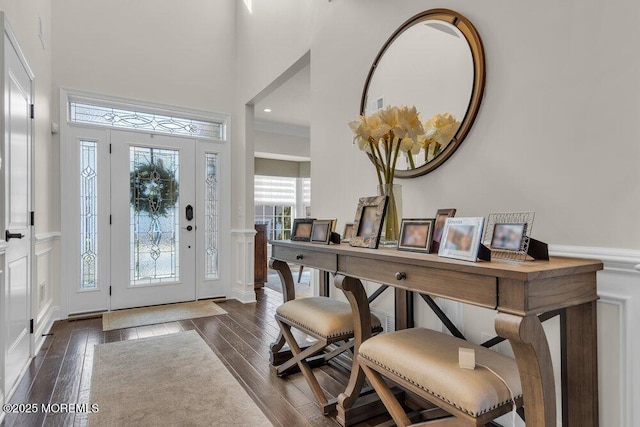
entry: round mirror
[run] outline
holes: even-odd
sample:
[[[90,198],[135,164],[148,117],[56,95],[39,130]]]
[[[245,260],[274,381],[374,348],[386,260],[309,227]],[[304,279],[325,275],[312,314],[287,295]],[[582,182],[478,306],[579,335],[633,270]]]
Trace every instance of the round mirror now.
[[[426,138],[419,153],[411,152],[398,158],[395,177],[405,178],[423,175],[435,169],[451,156],[467,135],[477,114],[483,94],[485,79],[485,61],[481,39],[471,22],[459,13],[445,9],[432,9],[414,16],[397,29],[381,49],[374,61],[366,80],[361,101],[360,114],[367,115],[388,106],[415,106],[420,114],[423,123],[428,122],[424,129],[435,130],[439,138]],[[447,132],[437,132],[445,127]]]

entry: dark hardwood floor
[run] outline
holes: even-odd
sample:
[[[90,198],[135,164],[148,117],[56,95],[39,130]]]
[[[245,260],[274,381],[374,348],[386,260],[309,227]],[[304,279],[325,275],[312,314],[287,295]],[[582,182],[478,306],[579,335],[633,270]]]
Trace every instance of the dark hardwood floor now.
[[[90,401],[90,386],[93,362],[94,346],[98,344],[172,333],[189,330],[196,330],[213,350],[275,426],[336,426],[335,417],[324,417],[316,404],[311,392],[300,372],[281,379],[273,373],[269,363],[269,345],[278,336],[278,328],[274,318],[275,309],[282,301],[281,293],[265,288],[257,291],[257,303],[242,304],[234,300],[219,303],[229,314],[113,331],[103,332],[101,318],[59,321],[55,323],[43,346],[31,363],[25,375],[11,399],[10,403],[35,403],[39,404],[70,403],[100,403]],[[40,411],[35,414],[7,414],[0,426],[82,426],[87,424],[87,416],[83,414],[45,414]],[[348,372],[338,366],[324,366],[314,370],[321,385],[330,396],[335,397],[345,388],[348,380]],[[211,425],[216,425],[213,416]],[[371,421],[381,422],[380,418]]]

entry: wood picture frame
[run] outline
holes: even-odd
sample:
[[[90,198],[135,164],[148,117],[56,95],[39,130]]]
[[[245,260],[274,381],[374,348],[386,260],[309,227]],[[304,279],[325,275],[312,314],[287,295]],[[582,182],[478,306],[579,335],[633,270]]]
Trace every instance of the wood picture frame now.
[[[364,197],[359,199],[358,205],[355,216],[352,237],[349,244],[355,247],[364,247],[373,249],[377,249],[379,243],[382,224],[386,210],[388,200],[388,196],[375,196],[371,197]]]
[[[308,242],[310,241],[314,219],[312,218],[295,218],[293,222],[290,240],[295,241],[304,241]]]
[[[443,257],[454,258],[469,261],[476,262],[478,257],[484,225],[484,217],[468,217],[466,218],[447,218],[439,247],[438,255]]]
[[[349,243],[352,237],[354,224],[355,223],[351,222],[345,224],[342,236],[341,241],[345,243]]]
[[[331,229],[333,220],[314,220],[313,222],[310,240],[311,243],[315,243],[328,244],[330,240],[331,234]]]
[[[432,235],[432,242],[430,252],[433,253],[438,253],[439,245],[446,220],[448,218],[454,217],[456,212],[456,208],[449,208],[447,209],[438,209],[436,213],[434,228]]]
[[[402,250],[429,253],[431,246],[433,230],[434,229],[435,219],[405,219],[403,218],[401,223],[400,234],[397,249]]]

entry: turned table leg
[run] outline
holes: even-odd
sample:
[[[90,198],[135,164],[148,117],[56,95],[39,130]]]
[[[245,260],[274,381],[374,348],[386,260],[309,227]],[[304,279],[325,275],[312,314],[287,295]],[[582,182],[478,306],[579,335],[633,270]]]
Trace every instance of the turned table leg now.
[[[545,334],[539,319],[535,314],[523,317],[499,312],[495,321],[495,328],[498,335],[508,339],[512,347],[520,373],[520,377],[523,390],[523,395],[527,426],[536,426],[543,427],[556,425],[556,407],[555,388],[551,356]]]

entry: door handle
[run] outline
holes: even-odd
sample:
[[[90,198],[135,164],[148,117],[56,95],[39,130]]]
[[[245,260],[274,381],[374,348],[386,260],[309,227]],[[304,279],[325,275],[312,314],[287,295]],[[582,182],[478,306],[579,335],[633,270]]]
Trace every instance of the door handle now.
[[[12,233],[8,230],[6,230],[5,233],[5,240],[8,241],[13,238],[23,239],[24,235],[20,233]]]

